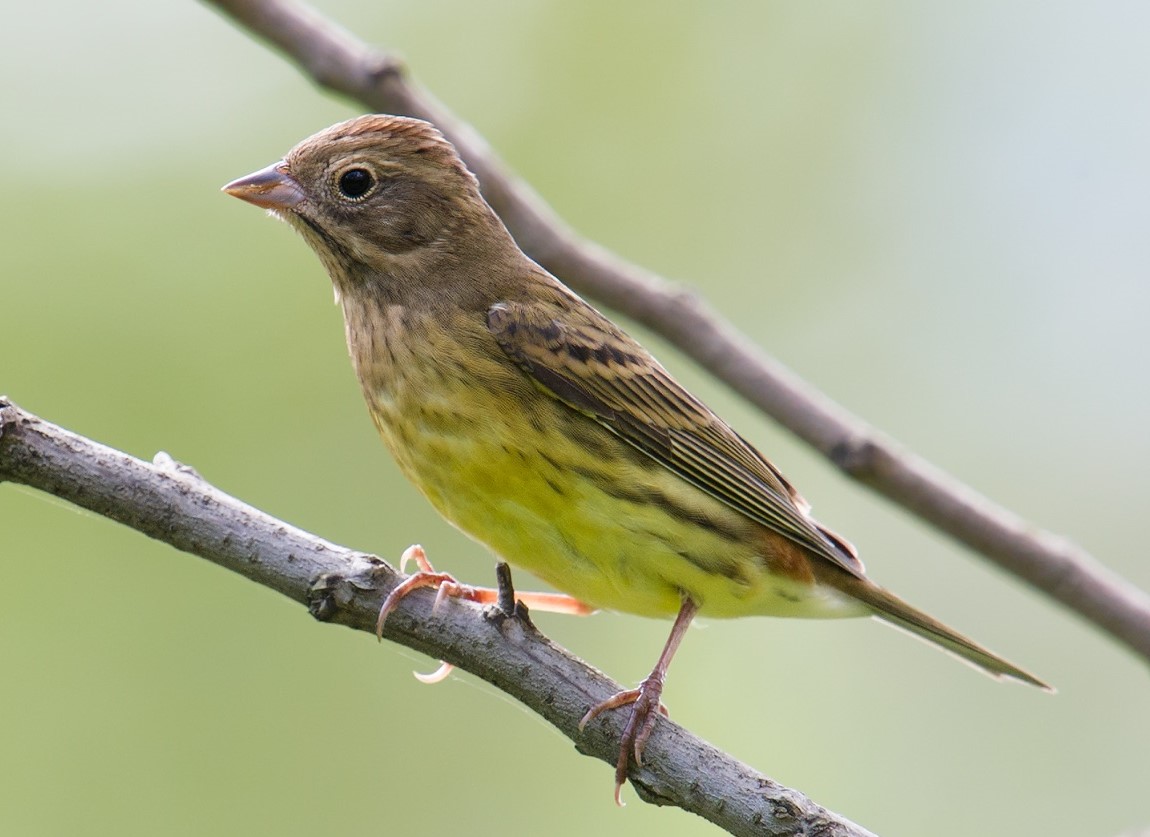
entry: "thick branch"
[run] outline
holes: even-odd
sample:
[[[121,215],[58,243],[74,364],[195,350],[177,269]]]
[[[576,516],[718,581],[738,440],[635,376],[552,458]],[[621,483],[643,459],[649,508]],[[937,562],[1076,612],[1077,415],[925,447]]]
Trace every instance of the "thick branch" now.
[[[122,523],[149,536],[228,568],[309,607],[315,617],[373,633],[381,600],[400,578],[395,570],[376,557],[342,548],[265,514],[214,488],[193,471],[160,453],[152,465],[43,421],[0,397],[0,479],[32,486]],[[577,724],[587,709],[620,689],[618,685],[539,634],[521,607],[514,616],[451,599],[432,616],[430,591],[404,598],[385,624],[385,637],[474,673],[525,704],[571,739],[580,751],[614,765],[624,713],[608,713],[580,734]],[[865,837],[871,833],[821,808],[797,791],[785,788],[663,718],[646,748],[643,768],[633,768],[630,778],[639,796],[650,803],[682,807],[737,835],[824,835],[828,837]]]
[[[1081,548],[1032,526],[890,440],[850,414],[757,348],[693,295],[577,236],[525,183],[511,175],[476,132],[406,78],[398,60],[374,50],[303,5],[285,0],[207,0],[257,35],[271,42],[321,85],[355,100],[372,110],[417,116],[435,122],[451,139],[482,183],[483,191],[526,252],[573,287],[636,319],[667,338],[732,388],[836,463],[841,469],[1080,614],[1150,661],[1150,597],[1103,567]]]

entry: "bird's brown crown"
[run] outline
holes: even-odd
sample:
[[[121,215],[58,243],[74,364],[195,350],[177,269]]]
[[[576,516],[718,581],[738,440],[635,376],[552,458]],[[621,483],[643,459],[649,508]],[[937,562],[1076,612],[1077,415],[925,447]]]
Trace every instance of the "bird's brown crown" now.
[[[413,118],[384,114],[372,114],[354,118],[330,127],[300,142],[285,158],[291,169],[298,165],[363,155],[390,168],[417,171],[426,175],[437,171],[441,174],[449,173],[463,178],[472,188],[476,188],[474,177],[463,164],[451,143],[430,123]]]

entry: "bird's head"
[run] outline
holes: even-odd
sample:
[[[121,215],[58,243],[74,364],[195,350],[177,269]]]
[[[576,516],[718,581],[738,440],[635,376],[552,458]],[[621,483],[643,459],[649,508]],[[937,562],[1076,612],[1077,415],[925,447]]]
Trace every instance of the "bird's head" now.
[[[368,115],[339,123],[300,142],[282,160],[225,186],[222,191],[268,210],[297,229],[322,260],[339,291],[350,290],[367,275],[401,276],[489,232],[494,215],[480,196],[477,181],[464,165],[451,144],[427,121],[388,115]]]

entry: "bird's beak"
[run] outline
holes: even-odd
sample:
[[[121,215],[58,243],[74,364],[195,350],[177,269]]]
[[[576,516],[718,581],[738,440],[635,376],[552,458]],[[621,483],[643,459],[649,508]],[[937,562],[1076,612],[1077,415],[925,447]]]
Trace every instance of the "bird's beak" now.
[[[227,184],[221,189],[226,193],[260,207],[272,210],[287,210],[296,206],[306,198],[298,182],[289,173],[286,163],[282,160],[265,168]]]

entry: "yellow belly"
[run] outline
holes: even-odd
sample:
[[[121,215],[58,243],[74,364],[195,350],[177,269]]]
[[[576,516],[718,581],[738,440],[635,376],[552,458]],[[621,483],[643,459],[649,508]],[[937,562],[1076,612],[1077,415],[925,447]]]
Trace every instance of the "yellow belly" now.
[[[754,523],[685,482],[580,415],[540,394],[526,404],[483,393],[470,393],[466,410],[457,400],[438,402],[425,394],[417,410],[405,409],[378,391],[367,397],[378,428],[401,468],[445,518],[505,560],[532,573],[562,591],[597,607],[650,616],[668,616],[678,612],[684,592],[700,604],[701,613],[722,618],[756,614],[825,618],[869,613],[857,602],[830,589],[771,576],[753,548]]]

